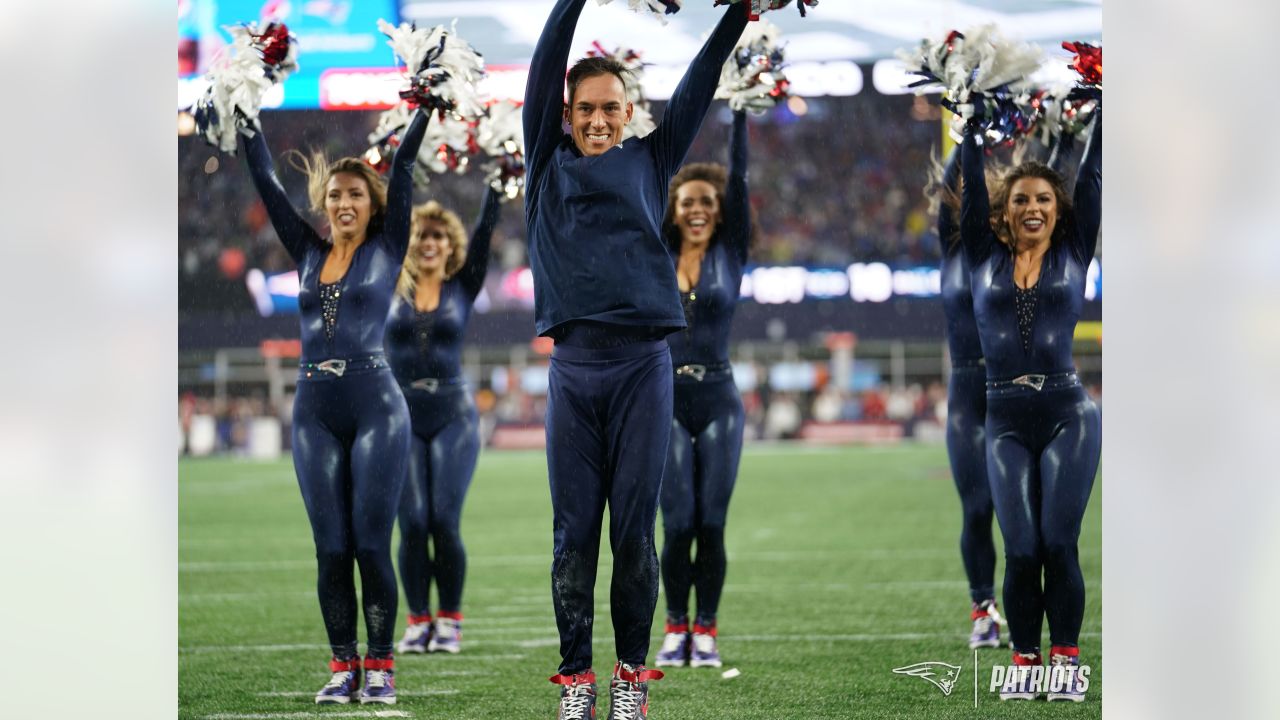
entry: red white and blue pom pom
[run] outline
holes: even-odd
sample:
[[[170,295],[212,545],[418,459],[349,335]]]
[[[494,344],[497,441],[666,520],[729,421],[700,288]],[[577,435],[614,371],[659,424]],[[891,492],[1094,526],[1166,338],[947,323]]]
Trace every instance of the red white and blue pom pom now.
[[[411,120],[413,108],[407,103],[401,102],[394,107],[384,111],[380,116],[376,129],[367,137],[371,147],[363,154],[363,160],[380,174],[386,174],[390,169],[393,156],[400,143],[400,136]],[[415,180],[426,182],[425,175],[420,176],[415,171]]]
[[[232,154],[236,151],[238,134],[254,134],[264,94],[298,68],[296,40],[282,23],[270,23],[259,33],[255,23],[225,28],[233,39],[225,54],[218,58],[206,76],[210,86],[192,109],[198,132],[210,144]]]
[[[1020,110],[1014,100],[1019,91],[1012,89],[1041,67],[1042,51],[1032,44],[1005,39],[993,25],[987,24],[962,33],[953,30],[940,40],[924,40],[914,51],[897,53],[910,73],[922,78],[908,86],[918,89],[935,83],[944,89],[942,105],[963,119],[963,124],[976,125],[989,140],[1003,143],[1019,132],[1025,132],[1025,118],[1019,120]],[[953,125],[952,134],[959,141],[961,137]]]
[[[647,136],[657,127],[650,109],[650,104],[643,93],[644,64],[638,51],[622,47],[617,48],[610,53],[599,41],[595,41],[587,53],[587,57],[608,57],[622,64],[627,70],[633,81],[626,84],[628,100],[633,106],[632,120],[623,129],[623,139]]]
[[[476,143],[492,160],[481,167],[487,170],[486,180],[489,186],[502,195],[504,201],[515,199],[524,191],[524,144],[522,118],[522,103],[514,101],[492,102],[485,116],[480,119],[476,133]]]
[[[665,15],[677,13],[681,8],[683,0],[628,0],[628,8],[636,12],[647,12],[658,16],[662,23],[666,25]],[[602,6],[610,3],[614,0],[597,0],[598,5]]]
[[[785,60],[784,47],[777,44],[780,32],[776,26],[766,20],[747,27],[736,48],[723,67],[715,98],[728,100],[733,111],[747,110],[755,114],[761,114],[783,102],[789,97],[789,82],[784,73]]]
[[[484,105],[475,86],[485,76],[484,59],[470,44],[458,37],[454,29],[446,29],[442,26],[421,30],[406,22],[397,27],[381,19],[377,22],[379,30],[390,38],[388,42],[397,56],[404,60],[407,67],[408,85],[400,91],[401,98],[416,106],[436,111],[441,117],[449,114],[472,121],[483,113]]]
[[[746,3],[749,21],[758,21],[764,12],[782,9],[790,4],[793,0],[715,0],[715,6],[730,4]],[[808,8],[815,7],[819,4],[819,0],[800,0],[797,4],[801,17],[806,17]]]

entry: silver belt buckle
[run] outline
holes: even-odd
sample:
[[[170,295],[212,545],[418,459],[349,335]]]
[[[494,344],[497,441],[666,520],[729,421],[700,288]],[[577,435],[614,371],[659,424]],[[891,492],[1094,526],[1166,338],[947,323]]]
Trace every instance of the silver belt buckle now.
[[[701,382],[705,377],[707,370],[705,365],[692,364],[680,366],[675,372],[676,375],[686,375],[692,377],[697,381]]]
[[[344,374],[347,362],[341,359],[330,359],[322,362],[316,365],[317,370],[331,373],[340,378]]]
[[[436,393],[439,387],[440,383],[439,379],[435,378],[423,378],[411,382],[410,387],[414,389],[423,390],[430,393]]]
[[[1037,391],[1041,390],[1047,377],[1042,374],[1027,374],[1014,379],[1010,382],[1015,385],[1022,385],[1030,387]]]

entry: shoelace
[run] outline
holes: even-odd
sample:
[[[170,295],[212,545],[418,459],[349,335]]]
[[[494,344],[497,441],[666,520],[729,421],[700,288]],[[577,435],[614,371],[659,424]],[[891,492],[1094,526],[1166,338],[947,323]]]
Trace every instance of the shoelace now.
[[[330,681],[325,685],[325,689],[338,688],[350,681],[353,672],[347,671],[341,671],[333,674]]]
[[[369,670],[366,676],[366,688],[369,689],[386,687],[389,674],[385,671],[377,670]]]
[[[585,717],[590,707],[592,695],[587,685],[574,685],[568,687],[561,700],[561,716],[567,720],[578,720]]]
[[[416,642],[426,635],[430,627],[429,623],[423,623],[408,626],[405,639],[404,637],[404,642]]]
[[[989,615],[987,616],[982,616],[974,620],[974,632],[982,634],[988,633],[994,620],[994,618]]]
[[[611,687],[611,714],[618,720],[632,720],[639,717],[640,706],[643,696],[643,692],[638,684],[624,681],[618,681]]]

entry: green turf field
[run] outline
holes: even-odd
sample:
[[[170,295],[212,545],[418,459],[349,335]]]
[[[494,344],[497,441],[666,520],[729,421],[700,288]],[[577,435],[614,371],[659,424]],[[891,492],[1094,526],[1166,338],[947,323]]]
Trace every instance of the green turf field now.
[[[1080,658],[1094,670],[1088,700],[1083,704],[1032,702],[1002,703],[985,687],[993,665],[1008,663],[1008,650],[980,650],[978,709],[974,709],[974,654],[967,649],[968,598],[958,550],[959,506],[942,446],[903,446],[888,448],[755,447],[745,453],[729,517],[729,574],[719,616],[724,669],[738,668],[742,675],[727,680],[715,669],[668,669],[667,678],[651,685],[651,718],[665,720],[816,718],[1101,718],[1101,515],[1099,482],[1085,522],[1079,550],[1089,592]],[[423,718],[554,718],[558,688],[545,681],[558,668],[558,644],[550,598],[551,518],[543,454],[487,451],[480,460],[462,523],[469,554],[463,654],[398,657],[398,706],[314,706],[312,696],[328,678],[328,652],[314,588],[315,568],[310,532],[290,461],[266,464],[226,460],[183,461],[179,466],[179,717],[225,719],[389,716]],[[610,561],[605,541],[597,590],[596,671],[607,674],[615,660],[607,604]],[[963,666],[957,687],[949,697],[923,679],[892,673],[892,668],[936,660]],[[650,658],[661,642],[663,600],[660,596]],[[607,692],[601,687],[600,718],[607,712]],[[403,598],[396,638],[403,632]]]

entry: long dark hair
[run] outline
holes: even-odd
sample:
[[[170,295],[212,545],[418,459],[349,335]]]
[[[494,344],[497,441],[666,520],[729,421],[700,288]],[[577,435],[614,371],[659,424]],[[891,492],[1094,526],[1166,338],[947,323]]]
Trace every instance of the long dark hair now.
[[[724,212],[725,195],[728,178],[727,168],[719,163],[689,163],[682,167],[669,184],[667,208],[662,223],[662,235],[670,251],[677,257],[681,249],[682,237],[675,221],[676,199],[679,188],[687,182],[701,180],[713,186],[720,209],[720,219],[710,239],[708,247],[718,241],[720,228],[725,221]],[[749,240],[749,250],[753,247],[758,236],[758,223],[754,208],[749,207],[747,211],[751,213],[751,236]]]
[[[1066,190],[1065,180],[1062,175],[1046,165],[1035,161],[1028,161],[1015,166],[1001,175],[994,185],[990,186],[991,226],[998,239],[1011,250],[1016,250],[1016,243],[1011,229],[1004,218],[1012,187],[1018,180],[1029,178],[1043,179],[1049,183],[1055,193],[1058,214],[1051,242],[1059,242],[1075,231],[1074,203],[1071,194]]]

